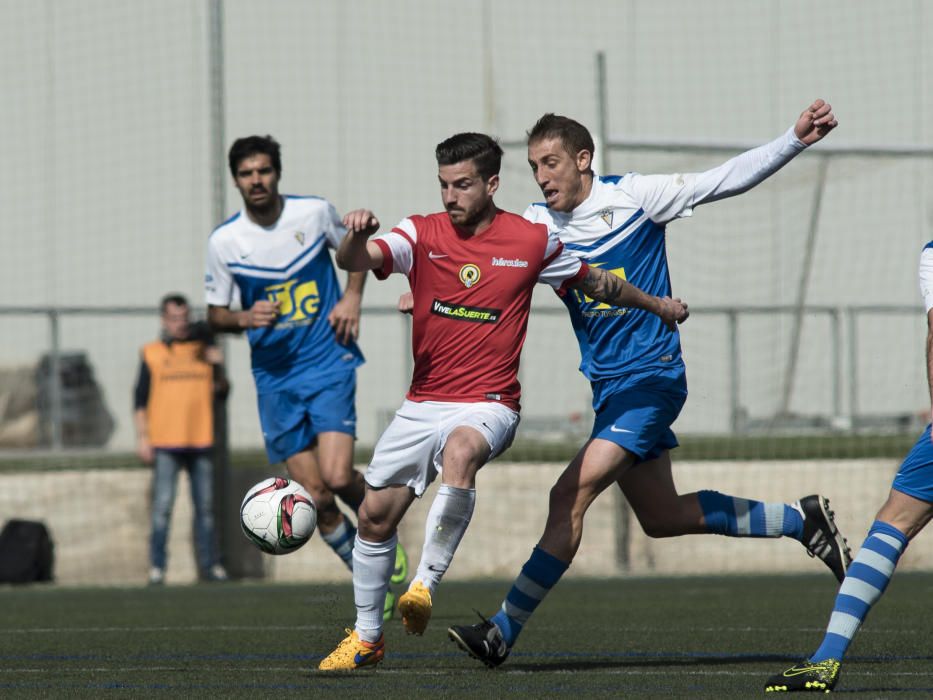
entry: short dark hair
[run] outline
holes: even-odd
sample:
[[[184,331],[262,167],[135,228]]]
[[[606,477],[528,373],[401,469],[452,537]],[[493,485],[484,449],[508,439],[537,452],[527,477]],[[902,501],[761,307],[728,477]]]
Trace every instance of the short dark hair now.
[[[169,304],[180,306],[190,306],[186,297],[179,293],[169,293],[162,297],[160,304],[160,313],[164,314]]]
[[[235,179],[239,165],[244,159],[257,154],[264,154],[270,156],[275,173],[280,176],[282,171],[280,144],[270,135],[263,136],[253,135],[235,140],[229,151],[228,160],[231,173]]]
[[[527,145],[546,139],[559,139],[563,147],[570,155],[574,156],[582,150],[587,150],[591,156],[595,155],[595,145],[592,137],[588,129],[578,122],[568,117],[548,113],[543,115],[527,133]]]
[[[439,166],[456,164],[469,160],[473,161],[479,174],[484,180],[488,180],[494,175],[499,174],[503,150],[495,139],[485,134],[470,132],[455,134],[436,146],[436,158]]]

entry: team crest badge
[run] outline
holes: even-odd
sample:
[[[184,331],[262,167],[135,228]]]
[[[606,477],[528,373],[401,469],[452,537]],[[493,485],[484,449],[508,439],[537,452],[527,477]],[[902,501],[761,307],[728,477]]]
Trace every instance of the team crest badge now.
[[[300,231],[299,231],[294,234],[295,239],[298,243],[303,246],[305,242],[305,233]]]
[[[467,264],[460,268],[459,274],[459,278],[466,288],[470,288],[476,284],[479,280],[481,275],[480,270],[475,264]]]
[[[609,228],[612,228],[614,210],[610,208],[605,208],[599,212],[599,215]]]

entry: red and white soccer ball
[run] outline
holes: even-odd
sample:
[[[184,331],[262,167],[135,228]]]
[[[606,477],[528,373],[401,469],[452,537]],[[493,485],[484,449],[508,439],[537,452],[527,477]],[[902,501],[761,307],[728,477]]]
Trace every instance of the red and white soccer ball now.
[[[248,490],[242,502],[240,510],[241,527],[246,537],[263,551],[270,554],[285,554],[296,550],[306,543],[314,533],[317,517],[316,508],[308,492],[295,481],[280,477],[273,477],[263,480]]]

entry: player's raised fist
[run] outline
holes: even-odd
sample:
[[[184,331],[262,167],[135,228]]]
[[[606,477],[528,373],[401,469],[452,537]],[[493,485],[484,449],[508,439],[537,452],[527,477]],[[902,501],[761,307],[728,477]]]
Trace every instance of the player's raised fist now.
[[[820,140],[839,124],[830,104],[821,99],[818,99],[802,112],[795,125],[795,134],[799,140],[808,146]]]
[[[347,231],[354,234],[359,233],[370,236],[378,231],[380,224],[376,216],[370,210],[364,209],[358,209],[350,212],[345,215],[343,219],[343,224]]]

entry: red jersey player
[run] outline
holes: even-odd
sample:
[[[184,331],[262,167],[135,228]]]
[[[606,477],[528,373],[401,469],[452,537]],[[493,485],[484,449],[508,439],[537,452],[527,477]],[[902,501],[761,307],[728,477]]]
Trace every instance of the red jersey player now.
[[[687,307],[680,300],[650,296],[607,271],[591,267],[565,252],[558,238],[545,227],[496,208],[492,198],[498,187],[502,151],[494,139],[482,134],[462,133],[437,145],[438,176],[446,213],[408,217],[386,235],[367,241],[380,225],[370,210],[351,211],[343,220],[348,233],[337,251],[338,266],[353,271],[373,269],[381,279],[394,272],[408,275],[414,299],[413,326],[414,374],[406,400],[379,440],[366,475],[366,492],[358,514],[358,530],[353,553],[353,576],[357,618],[355,628],[318,667],[323,670],[349,670],[378,663],[384,657],[383,604],[394,564],[397,525],[413,501],[441,472],[442,482],[428,514],[421,560],[408,591],[398,601],[406,632],[422,635],[430,618],[433,594],[469,524],[474,509],[476,472],[510,445],[519,421],[520,387],[517,376],[534,284],[542,281],[561,292],[574,287],[592,298],[615,306],[641,308],[657,314],[671,330],[687,318]]]

